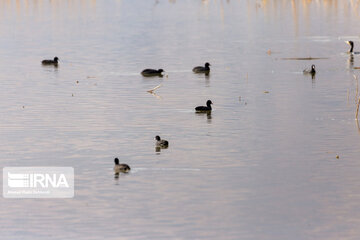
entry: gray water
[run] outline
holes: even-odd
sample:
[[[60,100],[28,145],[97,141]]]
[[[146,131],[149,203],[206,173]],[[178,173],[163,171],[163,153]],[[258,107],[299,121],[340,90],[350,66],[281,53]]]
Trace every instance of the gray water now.
[[[149,1],[133,0],[52,0],[2,0],[0,4],[0,166],[66,166],[75,168],[75,197],[71,199],[0,199],[0,239],[249,239],[253,240],[324,239],[358,239],[360,235],[360,132],[355,119],[357,82],[354,77],[360,75],[360,56],[350,57],[345,40],[354,40],[356,50],[360,51],[360,0],[331,1],[269,0],[195,0]],[[132,167],[131,173],[115,179],[112,169],[114,156]],[[139,72],[145,68],[162,68],[166,70],[167,77],[143,78]],[[205,104],[207,98],[214,102],[212,116],[194,114],[194,107]],[[192,74],[191,68],[206,62],[212,63],[210,76]],[[153,138],[156,134],[170,141],[170,148],[156,152]],[[40,66],[41,59],[60,57],[59,68]],[[301,72],[312,64],[316,65],[317,73],[314,78]],[[316,60],[286,60],[286,58],[320,58]],[[160,85],[153,96],[146,91]]]

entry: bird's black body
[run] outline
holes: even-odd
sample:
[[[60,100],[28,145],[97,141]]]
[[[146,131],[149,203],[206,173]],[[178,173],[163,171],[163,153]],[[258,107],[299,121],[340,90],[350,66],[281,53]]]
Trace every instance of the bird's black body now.
[[[209,100],[206,102],[206,106],[199,106],[195,108],[196,112],[207,112],[212,111],[211,103],[212,104],[213,104],[211,100]]]
[[[157,76],[162,77],[162,73],[165,71],[162,69],[157,69],[159,70],[153,69],[146,69],[141,72],[141,73],[144,77],[148,77]]]
[[[128,166],[130,165],[125,164],[121,164],[119,163],[119,159],[117,158],[114,159],[115,164],[114,169],[115,173],[119,174],[118,173],[120,172],[127,173],[132,169]]]
[[[209,68],[210,64],[207,62],[206,61],[205,66],[198,66],[193,68],[193,72],[196,73],[207,73],[207,75],[210,71],[210,66]]]
[[[44,65],[58,65],[59,58],[58,57],[54,57],[54,59],[52,60],[43,60],[42,63]]]

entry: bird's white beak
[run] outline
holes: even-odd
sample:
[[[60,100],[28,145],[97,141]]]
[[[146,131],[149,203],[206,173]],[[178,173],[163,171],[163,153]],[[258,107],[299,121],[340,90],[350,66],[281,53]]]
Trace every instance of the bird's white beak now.
[[[349,45],[350,45],[350,42],[348,41],[344,41]]]

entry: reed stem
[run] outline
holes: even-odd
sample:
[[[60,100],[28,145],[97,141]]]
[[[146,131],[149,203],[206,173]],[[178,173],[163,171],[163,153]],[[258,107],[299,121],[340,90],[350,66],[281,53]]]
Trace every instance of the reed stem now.
[[[358,120],[358,116],[360,103],[360,96],[357,103],[356,117],[356,120]]]

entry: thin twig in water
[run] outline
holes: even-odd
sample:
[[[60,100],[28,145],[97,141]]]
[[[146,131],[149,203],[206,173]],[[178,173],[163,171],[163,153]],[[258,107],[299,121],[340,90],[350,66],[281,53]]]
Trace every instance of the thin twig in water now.
[[[162,99],[162,97],[158,95],[154,92],[149,93],[158,99]]]
[[[291,57],[289,58],[279,58],[282,60],[316,60],[327,59],[329,58],[315,57]]]
[[[149,93],[159,99],[161,99],[161,96],[158,96],[154,91],[162,86],[162,84],[159,85],[152,89],[147,91]]]
[[[360,103],[360,96],[357,103],[356,117],[356,120],[358,120],[358,116]]]
[[[355,103],[358,99],[359,87],[359,84],[358,79],[356,75],[353,75],[356,81],[356,90],[355,99]]]
[[[152,93],[157,89],[161,87],[163,85],[161,84],[152,89],[147,91],[147,92]]]

